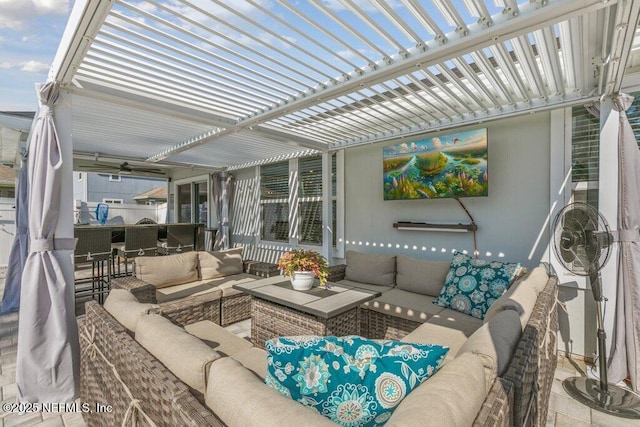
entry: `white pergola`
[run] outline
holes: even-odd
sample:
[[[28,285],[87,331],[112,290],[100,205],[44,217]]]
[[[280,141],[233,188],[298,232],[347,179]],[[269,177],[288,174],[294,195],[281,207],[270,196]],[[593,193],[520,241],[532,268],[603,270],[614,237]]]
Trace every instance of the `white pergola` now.
[[[230,170],[279,158],[300,156],[318,151],[334,150],[506,117],[590,102],[619,91],[624,77],[640,70],[640,42],[636,36],[640,2],[616,0],[367,0],[310,0],[305,2],[242,0],[77,0],[49,76],[73,94],[72,125],[74,158],[87,161],[110,160]]]

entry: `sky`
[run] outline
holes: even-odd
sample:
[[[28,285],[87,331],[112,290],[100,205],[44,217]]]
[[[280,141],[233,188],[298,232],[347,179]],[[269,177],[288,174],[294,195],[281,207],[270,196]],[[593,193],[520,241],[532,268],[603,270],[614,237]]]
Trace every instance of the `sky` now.
[[[0,0],[0,111],[35,111],[37,107],[37,99],[34,84],[45,82],[73,4],[73,0]]]

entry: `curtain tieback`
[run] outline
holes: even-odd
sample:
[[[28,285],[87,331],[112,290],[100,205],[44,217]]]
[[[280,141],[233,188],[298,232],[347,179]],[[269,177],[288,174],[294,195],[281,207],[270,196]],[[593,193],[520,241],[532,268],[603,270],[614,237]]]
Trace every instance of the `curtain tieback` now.
[[[75,250],[76,238],[56,238],[52,237],[47,239],[33,239],[30,241],[29,252],[45,252],[57,250]]]
[[[635,242],[640,241],[640,230],[636,229],[623,229],[612,232],[612,233],[615,240],[621,242]]]

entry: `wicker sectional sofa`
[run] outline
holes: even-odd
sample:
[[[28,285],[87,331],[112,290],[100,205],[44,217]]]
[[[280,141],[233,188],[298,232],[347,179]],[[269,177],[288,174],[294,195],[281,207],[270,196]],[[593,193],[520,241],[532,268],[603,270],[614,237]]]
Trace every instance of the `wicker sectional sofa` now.
[[[242,260],[242,248],[234,248],[229,250],[212,252],[198,251],[159,257],[140,257],[136,259],[134,270],[136,276],[114,279],[111,283],[111,289],[127,289],[141,302],[159,304],[165,317],[172,318],[176,323],[184,325],[203,320],[209,320],[224,326],[246,319],[250,317],[250,297],[234,289],[233,284],[251,281],[279,273],[271,264]]]
[[[104,308],[95,303],[88,303],[85,317],[80,320],[82,354],[81,367],[81,401],[109,404],[115,408],[110,414],[85,414],[88,425],[116,425],[133,418],[143,425],[218,425],[241,426],[251,425],[308,426],[334,425],[327,419],[265,385],[266,353],[233,335],[209,320],[193,322],[183,328],[164,319],[156,313],[164,313],[162,304],[142,303],[122,290],[109,296]],[[420,385],[399,404],[386,425],[393,426],[477,426],[544,425],[551,385],[556,364],[557,299],[556,278],[548,275],[545,268],[539,266],[520,279],[492,307],[493,311],[484,322],[465,319],[464,314],[441,311],[415,319],[417,327],[410,331],[411,323],[389,324],[386,334],[397,335],[410,342],[445,344],[451,347],[445,363],[435,375]],[[374,301],[361,309],[361,324],[367,328],[372,316],[400,313],[399,308],[381,299],[377,307]],[[345,274],[351,282],[358,270],[337,267],[332,269],[333,281]],[[412,265],[424,271],[438,266]],[[403,272],[394,271],[394,280],[402,276]]]

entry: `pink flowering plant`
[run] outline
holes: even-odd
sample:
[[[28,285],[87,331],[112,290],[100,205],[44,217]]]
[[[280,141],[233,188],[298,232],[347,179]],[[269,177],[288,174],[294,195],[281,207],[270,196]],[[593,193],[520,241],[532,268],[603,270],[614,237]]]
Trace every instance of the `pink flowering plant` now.
[[[298,249],[289,251],[282,255],[277,264],[278,268],[287,276],[292,276],[294,271],[312,271],[319,280],[320,286],[324,286],[326,284],[328,276],[328,264],[326,258],[314,251],[301,249]]]

